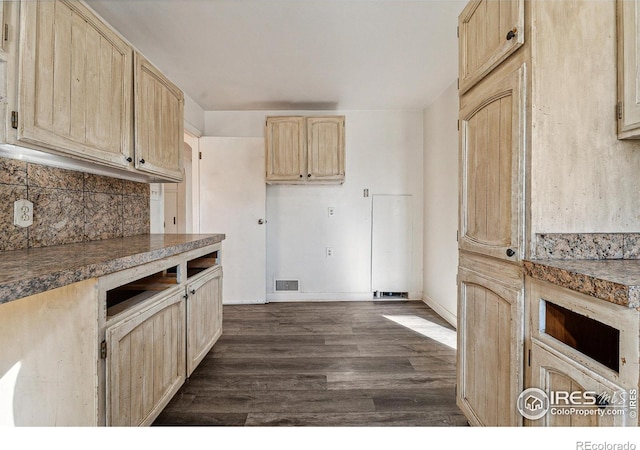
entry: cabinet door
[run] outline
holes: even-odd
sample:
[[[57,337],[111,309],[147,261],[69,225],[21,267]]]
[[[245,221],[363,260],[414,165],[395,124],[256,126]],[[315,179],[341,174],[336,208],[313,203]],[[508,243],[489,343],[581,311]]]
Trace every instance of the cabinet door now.
[[[461,99],[460,125],[460,249],[476,252],[507,260],[517,260],[523,256],[523,225],[524,217],[523,185],[525,133],[524,65],[505,76],[495,77],[493,73]]]
[[[524,0],[472,0],[460,14],[458,27],[459,39],[459,88],[461,94],[466,92],[521,46],[524,42]]]
[[[638,22],[638,14],[640,14],[640,0],[618,0],[617,4],[618,70],[618,137],[640,139],[640,67],[638,43],[640,39],[640,30]]]
[[[624,408],[623,403],[627,395],[623,389],[608,382],[603,378],[538,342],[534,340],[531,347],[531,359],[532,387],[538,388],[547,393],[561,393],[562,401],[555,400],[551,402],[548,412],[541,418],[536,420],[527,420],[526,424],[533,426],[551,426],[576,427],[611,426],[637,425],[637,419],[632,419],[629,414]],[[601,396],[606,399],[607,406],[602,408],[584,403],[592,403],[597,396]],[[564,393],[574,393],[574,400],[564,400]],[[582,395],[587,392],[591,394]]]
[[[305,141],[304,117],[268,117],[265,126],[266,164],[266,182],[300,182],[306,178],[307,156]]]
[[[177,290],[153,302],[151,306],[106,329],[107,353],[107,425],[116,426],[138,426],[151,424],[181,386],[185,379],[185,302],[183,290]]]
[[[136,53],[135,70],[135,140],[136,168],[165,180],[182,181],[184,134],[184,97],[183,92],[169,80],[156,68],[140,54]]]
[[[310,117],[306,119],[307,127],[307,149],[308,167],[307,178],[311,181],[344,181],[345,173],[345,118],[342,116],[329,116],[325,117]]]
[[[102,162],[115,167],[128,167],[131,153],[132,95],[132,49],[81,2],[61,0],[57,1],[21,1],[21,26],[18,112],[19,116],[17,139],[32,144],[86,160]]]
[[[201,274],[198,279],[188,284],[187,317],[187,376],[190,376],[193,371],[211,349],[222,333],[222,268],[218,267],[210,271]]]
[[[486,261],[477,261],[476,270],[460,267],[459,272],[457,392],[457,404],[472,424],[486,426],[521,426],[522,420],[516,409],[516,400],[522,389],[523,381],[522,365],[523,343],[523,289],[515,284],[505,284],[495,278],[495,274],[479,273],[477,267],[492,267],[497,272],[503,270],[507,273],[516,269],[510,265],[496,260],[492,261],[485,257]]]

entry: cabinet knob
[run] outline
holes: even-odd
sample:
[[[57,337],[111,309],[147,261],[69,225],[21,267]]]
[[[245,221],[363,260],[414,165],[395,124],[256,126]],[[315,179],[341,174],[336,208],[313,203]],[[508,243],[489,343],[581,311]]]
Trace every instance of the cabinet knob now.
[[[196,291],[197,290],[193,289],[189,292],[193,295],[195,295]]]
[[[140,162],[142,165],[143,163],[144,165],[145,161],[144,159],[140,159],[139,163]]]
[[[309,179],[311,177],[311,173],[310,172],[307,176]]]
[[[303,178],[303,176],[304,175],[300,174],[300,178]]]
[[[127,157],[126,160],[126,161],[130,163],[134,160],[130,157]]]
[[[509,248],[509,249],[506,250],[506,255],[509,257],[511,257],[515,255],[515,251]]]
[[[517,32],[517,28],[514,27],[511,31],[510,29],[506,36],[506,40],[510,40],[514,38],[516,36]]]

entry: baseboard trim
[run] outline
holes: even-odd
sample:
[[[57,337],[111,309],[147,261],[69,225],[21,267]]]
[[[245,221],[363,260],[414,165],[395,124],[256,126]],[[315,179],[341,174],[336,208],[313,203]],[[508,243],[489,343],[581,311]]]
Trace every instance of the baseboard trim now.
[[[457,316],[446,309],[443,306],[436,302],[427,295],[424,295],[423,302],[432,309],[445,320],[455,328],[457,329]]]
[[[326,301],[394,301],[396,300],[407,301],[407,299],[383,298],[378,299],[374,297],[372,292],[348,293],[307,293],[294,292],[290,293],[267,294],[267,302],[293,302],[298,301],[302,302],[317,301],[321,302]],[[421,297],[414,297],[410,296],[409,300],[415,299],[421,301]]]

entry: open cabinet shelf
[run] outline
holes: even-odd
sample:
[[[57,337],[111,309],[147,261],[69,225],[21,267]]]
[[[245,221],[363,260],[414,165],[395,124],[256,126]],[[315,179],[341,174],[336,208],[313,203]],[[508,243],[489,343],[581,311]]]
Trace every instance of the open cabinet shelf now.
[[[161,292],[174,287],[178,284],[177,273],[177,266],[156,273],[109,290],[106,292],[107,314],[107,320],[155,296]]]
[[[200,273],[212,267],[218,266],[220,262],[219,259],[218,250],[213,252],[194,259],[192,259],[187,261],[187,278],[191,278]]]

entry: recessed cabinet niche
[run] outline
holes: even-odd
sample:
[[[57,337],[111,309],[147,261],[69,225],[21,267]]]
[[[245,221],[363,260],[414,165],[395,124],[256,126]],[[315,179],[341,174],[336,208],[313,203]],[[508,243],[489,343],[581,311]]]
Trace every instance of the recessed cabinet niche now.
[[[345,116],[322,116],[306,117],[298,116],[286,117],[271,116],[266,118],[265,129],[266,161],[266,181],[270,184],[301,184],[312,183],[335,184],[343,183],[345,178]]]
[[[129,43],[83,2],[66,0],[45,1],[44,0],[13,2],[2,10],[5,55],[0,54],[0,62],[5,58],[6,81],[5,142],[63,157],[57,162],[73,169],[87,169],[86,163],[98,166],[113,176],[151,182],[176,182],[182,180],[182,159],[184,94]]]

